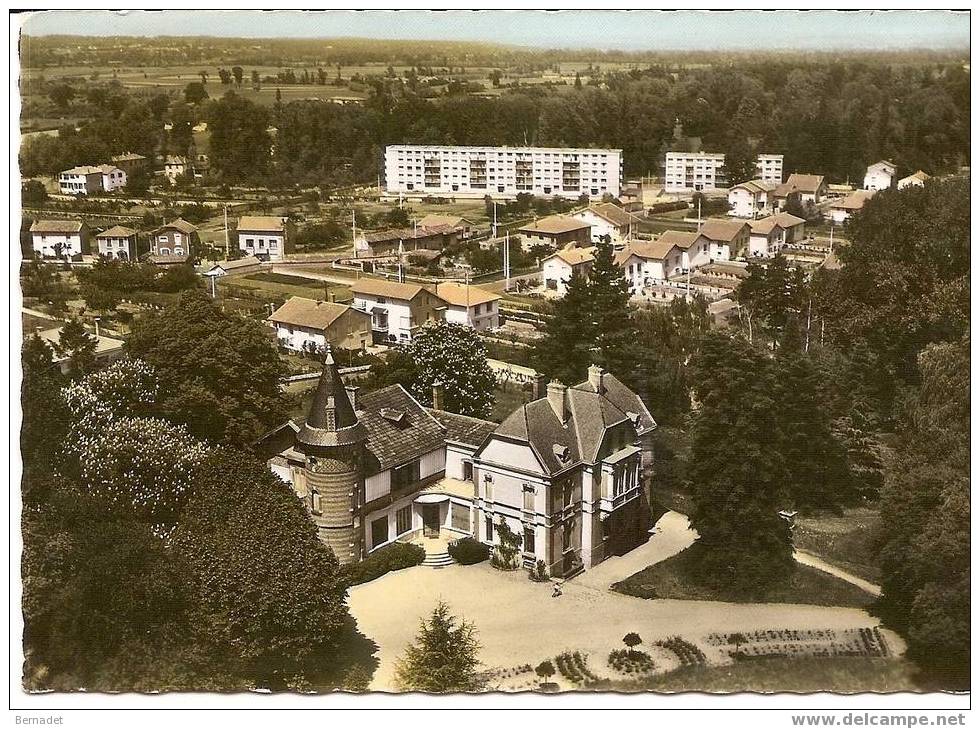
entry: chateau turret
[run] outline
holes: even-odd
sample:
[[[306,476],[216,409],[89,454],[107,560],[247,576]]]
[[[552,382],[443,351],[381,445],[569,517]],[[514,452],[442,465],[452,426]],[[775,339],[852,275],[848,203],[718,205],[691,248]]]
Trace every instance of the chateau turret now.
[[[337,366],[328,348],[317,390],[306,421],[297,434],[297,447],[305,455],[304,472],[308,493],[306,503],[318,528],[321,540],[330,547],[342,565],[360,560],[363,540],[359,523],[355,516],[360,485],[360,469],[367,432],[359,421],[348,393],[339,375]]]

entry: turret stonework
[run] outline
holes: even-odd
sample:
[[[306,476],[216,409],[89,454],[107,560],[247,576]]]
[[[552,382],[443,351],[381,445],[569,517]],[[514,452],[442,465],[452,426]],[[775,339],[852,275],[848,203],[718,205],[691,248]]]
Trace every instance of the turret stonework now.
[[[363,537],[357,514],[362,478],[360,466],[363,460],[362,452],[367,433],[357,416],[332,355],[328,349],[318,387],[306,421],[297,435],[298,447],[305,455],[304,474],[308,492],[306,504],[318,529],[320,540],[330,547],[341,564],[353,563],[361,558]]]

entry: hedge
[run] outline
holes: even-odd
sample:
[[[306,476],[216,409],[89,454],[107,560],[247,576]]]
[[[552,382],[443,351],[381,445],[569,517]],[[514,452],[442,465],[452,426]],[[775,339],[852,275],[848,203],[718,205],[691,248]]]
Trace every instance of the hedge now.
[[[360,562],[342,567],[341,570],[350,586],[356,585],[373,580],[389,572],[419,565],[425,558],[425,551],[423,547],[413,544],[395,542],[376,551]]]
[[[458,541],[449,545],[448,550],[451,557],[458,563],[464,565],[469,565],[478,563],[489,559],[489,547],[486,545],[470,537],[464,537]]]

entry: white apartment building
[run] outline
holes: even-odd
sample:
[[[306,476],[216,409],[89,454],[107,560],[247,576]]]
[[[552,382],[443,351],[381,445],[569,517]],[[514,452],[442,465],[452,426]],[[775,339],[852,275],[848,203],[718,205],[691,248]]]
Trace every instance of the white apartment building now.
[[[496,198],[514,198],[521,193],[544,197],[578,198],[583,194],[599,200],[607,193],[615,197],[620,193],[622,174],[622,151],[617,149],[400,145],[389,145],[385,152],[386,195],[463,197],[482,198],[487,195]]]
[[[722,153],[703,152],[667,152],[665,160],[664,191],[668,193],[708,191],[726,188],[730,184],[724,169],[726,156]],[[759,154],[756,163],[759,178],[777,185],[782,182],[783,166],[783,155]]]
[[[757,175],[763,182],[775,185],[781,184],[783,180],[783,155],[779,154],[759,154],[756,163]]]

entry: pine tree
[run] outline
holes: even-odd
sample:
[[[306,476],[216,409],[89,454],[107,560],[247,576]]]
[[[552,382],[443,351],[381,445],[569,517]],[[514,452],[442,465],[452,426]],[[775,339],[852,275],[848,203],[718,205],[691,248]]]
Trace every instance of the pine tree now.
[[[629,286],[620,267],[615,264],[613,247],[607,237],[596,245],[595,260],[589,275],[589,293],[593,308],[593,320],[595,324],[595,346],[598,363],[612,373],[622,377],[633,370],[636,361],[635,350],[637,335],[629,293]]]
[[[447,604],[440,601],[428,620],[422,620],[415,644],[409,645],[396,667],[396,679],[402,690],[435,693],[473,692],[481,689],[481,683],[477,674],[479,645],[473,625],[464,621],[459,621],[450,612]]]
[[[695,364],[695,395],[700,404],[693,429],[689,473],[693,503],[691,522],[700,535],[699,547],[703,552],[701,579],[710,584],[736,588],[755,595],[772,582],[785,578],[793,568],[791,536],[788,525],[777,513],[787,505],[781,500],[787,471],[776,441],[777,425],[773,369],[769,358],[744,340],[713,332],[704,337]]]
[[[585,277],[575,275],[567,282],[565,295],[551,304],[551,317],[546,321],[543,337],[536,342],[532,354],[532,360],[536,369],[551,378],[569,384],[583,380],[591,363],[596,328],[592,315],[592,306],[588,281]]]

